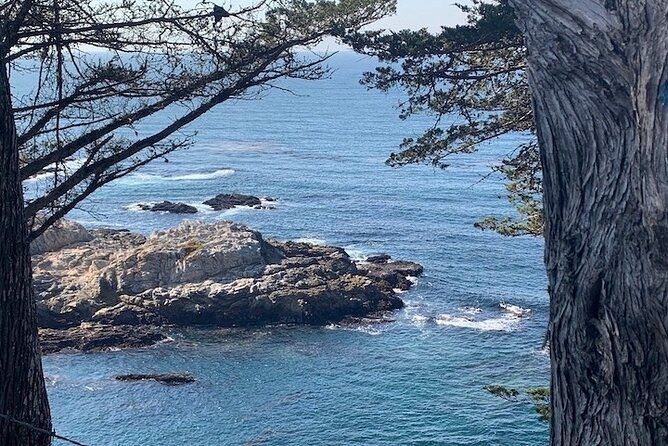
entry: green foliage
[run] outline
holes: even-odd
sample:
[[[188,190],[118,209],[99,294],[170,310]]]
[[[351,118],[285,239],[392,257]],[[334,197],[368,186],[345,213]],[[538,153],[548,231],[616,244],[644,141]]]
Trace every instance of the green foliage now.
[[[478,227],[497,231],[506,235],[542,235],[543,220],[541,196],[542,192],[541,171],[529,90],[525,72],[526,51],[522,35],[515,25],[513,12],[506,0],[492,3],[482,0],[474,0],[471,6],[460,6],[468,15],[468,23],[462,26],[443,27],[440,33],[432,34],[426,30],[393,32],[375,31],[348,35],[347,40],[356,51],[378,57],[384,65],[365,75],[361,83],[384,92],[397,87],[406,93],[406,99],[400,106],[400,117],[405,120],[418,113],[429,113],[435,117],[435,124],[418,138],[405,138],[399,152],[391,154],[387,162],[393,167],[422,162],[447,169],[450,157],[474,152],[505,135],[516,133],[526,135],[525,142],[508,148],[508,156],[492,169],[507,179],[508,197],[518,216],[512,217],[489,217],[478,223]]]
[[[537,402],[544,402],[549,401],[550,396],[550,392],[549,388],[545,387],[541,387],[537,388],[532,388],[526,389],[525,393],[533,400]]]
[[[493,395],[510,401],[517,401],[522,396],[526,397],[522,400],[530,402],[533,406],[541,421],[549,421],[550,417],[550,389],[546,387],[528,388],[521,392],[516,389],[498,385],[488,385],[484,389]]]
[[[484,389],[493,395],[505,399],[514,399],[519,395],[519,391],[515,389],[503,386],[497,385],[488,385]]]
[[[549,388],[543,387],[539,388],[531,388],[524,391],[533,402],[535,406],[536,411],[542,421],[549,421],[550,417],[550,392]]]

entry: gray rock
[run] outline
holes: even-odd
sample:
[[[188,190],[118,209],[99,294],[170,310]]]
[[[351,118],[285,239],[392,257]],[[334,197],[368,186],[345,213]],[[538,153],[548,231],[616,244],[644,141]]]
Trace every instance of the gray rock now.
[[[403,301],[395,294],[394,288],[407,289],[411,284],[407,277],[421,274],[422,266],[408,262],[389,262],[381,264],[355,263],[342,248],[303,243],[267,241],[258,233],[242,225],[226,222],[213,223],[187,222],[169,230],[156,232],[147,237],[126,232],[92,230],[93,240],[57,251],[33,257],[34,280],[40,327],[54,329],[71,329],[85,322],[100,327],[219,326],[223,327],[292,324],[324,325],[352,317],[360,318],[403,307]]]
[[[64,350],[73,350],[87,352],[94,352],[107,351],[122,348],[137,348],[149,346],[168,339],[164,334],[154,327],[128,326],[121,326],[113,327],[100,325],[85,324],[81,326],[67,329],[40,329],[39,333],[42,352],[46,355]]]
[[[358,269],[365,275],[371,278],[386,282],[394,288],[402,290],[407,290],[411,288],[414,282],[410,279],[418,277],[423,274],[423,267],[417,263],[402,261],[387,261],[374,263],[363,262],[358,264]]]
[[[231,209],[235,207],[244,206],[252,207],[262,206],[262,202],[260,198],[254,196],[239,194],[221,194],[213,198],[202,203],[209,206],[217,211]]]
[[[136,374],[118,375],[113,378],[118,381],[130,382],[151,381],[155,381],[161,384],[170,385],[181,385],[195,382],[194,376],[188,373],[168,373],[164,374]]]
[[[64,247],[71,245],[90,241],[94,237],[81,225],[72,221],[62,219],[57,222],[31,243],[30,249],[31,255],[36,255],[59,250]],[[36,224],[38,227],[41,219],[38,219]]]
[[[168,201],[164,201],[160,203],[146,204],[140,204],[138,205],[142,210],[156,212],[165,212],[177,214],[194,214],[198,212],[197,208],[183,203],[175,203]]]
[[[380,254],[372,256],[371,256],[366,259],[366,262],[372,263],[383,264],[387,263],[391,260],[391,256],[387,254]]]

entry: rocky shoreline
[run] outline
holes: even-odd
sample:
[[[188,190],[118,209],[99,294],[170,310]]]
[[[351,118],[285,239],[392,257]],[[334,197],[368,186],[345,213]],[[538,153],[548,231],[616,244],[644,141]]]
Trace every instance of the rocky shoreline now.
[[[261,234],[242,225],[226,222],[213,223],[187,222],[169,230],[156,232],[147,237],[126,231],[88,230],[73,222],[63,222],[38,242],[33,257],[34,279],[43,352],[51,353],[66,349],[92,351],[151,345],[167,339],[166,332],[175,327],[253,327],[271,325],[324,325],[357,318],[371,317],[404,307],[396,291],[409,289],[422,271],[421,265],[410,262],[393,261],[385,256],[370,258],[368,262],[355,262],[342,248],[264,239]]]

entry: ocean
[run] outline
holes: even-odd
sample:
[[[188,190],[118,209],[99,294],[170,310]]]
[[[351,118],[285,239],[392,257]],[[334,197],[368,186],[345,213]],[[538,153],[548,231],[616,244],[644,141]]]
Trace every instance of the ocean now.
[[[547,444],[548,427],[526,402],[498,399],[484,390],[485,385],[498,384],[521,388],[548,385],[550,360],[542,347],[549,312],[541,239],[529,237],[507,238],[474,229],[474,221],[489,214],[510,214],[501,177],[488,176],[491,166],[527,137],[517,134],[481,147],[477,153],[456,158],[446,172],[428,166],[388,167],[383,163],[404,137],[417,135],[433,123],[428,116],[401,122],[396,109],[401,93],[369,91],[358,83],[363,72],[374,68],[374,60],[343,52],[328,63],[334,70],[330,78],[315,82],[292,80],[283,84],[295,94],[273,89],[259,100],[230,102],[207,115],[188,130],[197,131],[193,148],[174,154],[100,190],[69,216],[89,227],[123,228],[145,233],[175,225],[184,219],[229,220],[246,224],[270,238],[298,240],[342,246],[356,259],[379,252],[424,264],[425,272],[414,289],[402,295],[407,307],[394,315],[395,322],[371,327],[272,327],[257,329],[182,330],[173,333],[173,342],[142,350],[82,354],[65,352],[43,358],[56,432],[95,446],[256,445],[469,445],[531,446]],[[238,209],[222,212],[210,211],[200,203],[218,194],[232,192],[278,198],[275,210]],[[198,381],[188,386],[170,387],[152,383],[121,383],[111,378],[118,373],[191,372]],[[166,200],[196,204],[201,212],[187,217],[138,211],[136,203]],[[500,310],[502,301],[531,310],[530,318],[518,319]],[[170,117],[162,115],[140,129],[147,132]]]

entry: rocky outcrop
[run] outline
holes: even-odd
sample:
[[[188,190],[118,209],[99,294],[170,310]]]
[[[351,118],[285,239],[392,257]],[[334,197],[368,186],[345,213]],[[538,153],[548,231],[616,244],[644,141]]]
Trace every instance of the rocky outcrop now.
[[[393,288],[405,291],[411,288],[416,278],[420,276],[423,272],[423,267],[417,263],[401,261],[392,261],[389,255],[370,256],[365,262],[358,264],[358,268],[365,276],[390,284]]]
[[[198,212],[197,208],[183,203],[175,203],[168,201],[165,201],[158,203],[138,204],[139,208],[145,211],[158,212],[164,212],[178,214],[194,214]]]
[[[137,348],[149,346],[168,339],[158,328],[145,326],[107,326],[96,324],[82,324],[81,326],[65,329],[40,329],[40,340],[42,352],[46,354],[67,350],[71,350],[87,352],[100,352],[123,348]]]
[[[194,376],[188,373],[170,373],[166,374],[136,374],[118,375],[113,378],[118,381],[130,382],[153,381],[166,385],[182,385],[196,382]]]
[[[55,251],[67,246],[79,243],[91,241],[93,237],[83,226],[75,222],[67,220],[59,220],[51,227],[31,243],[30,251],[32,255]]]
[[[233,208],[242,206],[253,207],[262,207],[262,200],[259,198],[254,196],[239,194],[221,194],[213,198],[202,203],[209,206],[216,210],[216,211],[232,209]]]
[[[408,277],[422,273],[422,266],[408,262],[356,263],[341,248],[266,240],[258,233],[238,224],[223,222],[212,224],[186,222],[170,230],[157,232],[148,237],[121,231],[91,231],[91,241],[33,257],[34,278],[40,326],[51,329],[71,329],[85,323],[106,327],[218,326],[224,327],[281,324],[301,324],[322,325],[353,317],[364,317],[376,313],[401,308],[404,304],[395,292],[396,288],[407,289],[411,283]]]
[[[391,256],[387,254],[377,254],[379,255],[374,255],[367,258],[366,262],[370,263],[379,264],[384,264],[390,261],[391,260]]]

